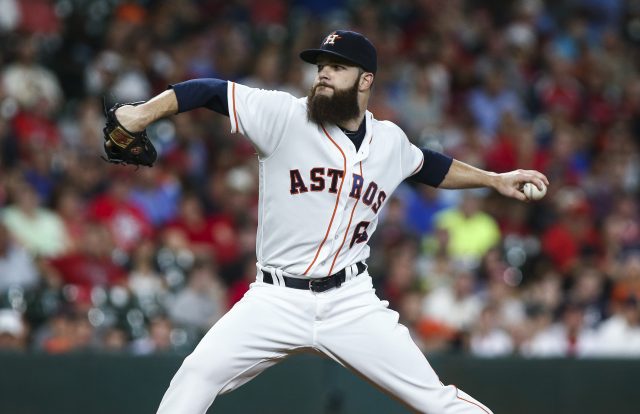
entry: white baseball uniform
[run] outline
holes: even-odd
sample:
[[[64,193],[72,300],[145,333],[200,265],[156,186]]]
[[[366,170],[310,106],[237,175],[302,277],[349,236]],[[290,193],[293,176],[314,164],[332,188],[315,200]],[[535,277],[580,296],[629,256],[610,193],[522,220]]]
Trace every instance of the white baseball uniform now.
[[[433,414],[491,414],[489,409],[456,387],[442,384],[422,353],[413,342],[406,327],[398,323],[398,314],[377,297],[367,270],[358,275],[356,264],[369,256],[368,239],[375,229],[380,211],[388,197],[401,182],[419,170],[423,162],[423,152],[410,143],[403,131],[391,122],[375,120],[370,111],[366,113],[366,135],[358,151],[346,135],[335,125],[318,126],[307,120],[306,98],[298,99],[286,93],[260,90],[228,82],[228,101],[231,130],[247,136],[259,153],[259,221],[257,233],[257,279],[248,292],[206,335],[176,373],[160,405],[158,413],[205,413],[217,395],[233,390],[292,353],[303,351],[324,353],[342,365],[366,377],[419,412]],[[346,268],[346,281],[342,286],[319,293],[285,287],[283,277],[304,278],[322,278]],[[271,275],[273,285],[263,282],[263,271]]]

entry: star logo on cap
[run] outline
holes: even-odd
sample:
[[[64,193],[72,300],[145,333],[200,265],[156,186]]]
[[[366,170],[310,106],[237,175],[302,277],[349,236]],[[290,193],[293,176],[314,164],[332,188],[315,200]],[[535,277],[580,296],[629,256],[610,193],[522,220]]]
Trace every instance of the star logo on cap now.
[[[323,45],[329,45],[327,44],[334,45],[336,40],[341,38],[342,37],[334,33],[328,36],[327,37],[324,42]]]

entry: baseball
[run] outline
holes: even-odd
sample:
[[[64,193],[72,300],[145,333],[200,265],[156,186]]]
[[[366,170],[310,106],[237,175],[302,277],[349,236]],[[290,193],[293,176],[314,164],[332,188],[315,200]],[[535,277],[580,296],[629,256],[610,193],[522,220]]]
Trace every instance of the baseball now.
[[[524,184],[522,191],[529,200],[540,200],[545,196],[547,191],[547,187],[543,184],[542,190],[538,189],[535,184],[528,182]]]

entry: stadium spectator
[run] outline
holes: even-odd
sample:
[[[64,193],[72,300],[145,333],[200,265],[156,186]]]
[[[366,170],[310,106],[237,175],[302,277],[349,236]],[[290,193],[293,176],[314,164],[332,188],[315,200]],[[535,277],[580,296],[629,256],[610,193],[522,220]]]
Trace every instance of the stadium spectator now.
[[[71,186],[61,187],[57,188],[57,193],[54,197],[53,204],[56,212],[62,221],[67,235],[68,245],[68,253],[77,252],[81,247],[84,235],[89,224],[86,207],[86,203],[79,192],[75,187]]]
[[[423,237],[433,232],[435,228],[435,218],[439,212],[452,206],[441,198],[441,193],[436,188],[425,186],[420,186],[407,192],[405,196],[406,220],[409,229],[415,231],[419,236]]]
[[[13,189],[13,196],[15,203],[4,208],[2,212],[2,219],[4,224],[16,241],[23,245],[30,253],[47,257],[55,257],[65,252],[69,248],[68,239],[63,222],[57,214],[49,209],[41,206],[39,196],[31,185],[20,181]]]
[[[216,214],[208,216],[205,214],[204,207],[200,197],[195,194],[185,194],[182,198],[178,215],[175,220],[168,224],[169,228],[183,233],[189,242],[196,255],[212,255],[216,262],[222,265],[228,264],[236,259],[238,254],[238,243],[234,220],[227,214]]]
[[[496,222],[493,218],[482,210],[482,198],[480,193],[475,190],[465,190],[461,204],[442,211],[436,217],[437,232],[445,233],[444,240],[446,250],[454,259],[471,261],[477,264],[485,253],[500,242],[500,231]]]
[[[32,257],[25,249],[11,240],[8,230],[4,224],[0,221],[0,294],[7,292],[11,287],[19,288],[27,290],[35,287],[39,281],[39,273]]]
[[[573,357],[582,356],[589,353],[594,346],[596,339],[596,333],[591,329],[584,326],[584,308],[581,304],[570,302],[566,302],[562,307],[560,311],[561,316],[559,321],[548,326],[536,333],[530,341],[524,345],[522,351],[525,356],[536,357]]]
[[[49,113],[60,105],[64,98],[62,90],[55,73],[38,62],[38,49],[40,45],[35,35],[27,35],[18,39],[15,52],[16,58],[11,64],[5,67],[2,73],[2,83],[7,96],[15,99],[22,109],[29,111],[40,111],[44,113]]]
[[[130,270],[127,283],[129,288],[141,303],[148,303],[153,306],[154,303],[160,299],[167,293],[165,281],[162,276],[157,270],[155,261],[156,245],[150,240],[145,240],[138,245],[133,252],[131,258]]]
[[[512,90],[508,89],[506,83],[504,69],[499,67],[495,67],[485,73],[482,82],[482,86],[471,91],[468,100],[469,110],[476,123],[485,134],[492,136],[497,132],[500,121],[506,114],[510,114],[517,119],[521,119],[525,117],[525,109],[518,95]]]
[[[149,217],[145,215],[144,211],[131,200],[131,177],[124,174],[119,174],[120,179],[112,181],[107,191],[92,200],[88,207],[89,219],[95,221],[108,228],[116,248],[126,253],[130,252],[138,242],[153,235],[153,227]]]
[[[490,306],[486,306],[481,312],[478,321],[470,335],[470,352],[474,355],[484,357],[493,357],[509,355],[514,351],[513,341],[510,334],[499,326],[499,319],[496,310]]]
[[[45,325],[41,326],[35,334],[35,349],[50,354],[59,354],[71,352],[75,349],[76,341],[75,321],[76,317],[72,309],[61,309],[53,315],[51,315]]]
[[[80,290],[80,294],[82,298],[88,297],[93,287],[97,286],[106,287],[124,283],[126,274],[122,265],[115,262],[112,255],[113,243],[107,229],[96,224],[87,226],[84,232],[80,250],[76,252],[59,256],[50,260],[48,268],[52,278],[57,279]]]
[[[556,267],[562,272],[567,272],[576,266],[581,256],[589,251],[597,254],[601,253],[600,235],[596,231],[590,217],[591,209],[583,194],[577,189],[567,189],[557,196],[559,213],[559,219],[546,229],[541,238],[542,242],[542,251],[550,257]]]
[[[175,350],[175,346],[172,342],[171,336],[174,331],[171,320],[164,316],[158,316],[150,321],[148,335],[142,338],[135,340],[132,344],[132,352],[136,355],[158,354],[170,352]]]
[[[101,344],[102,344],[101,349],[102,351],[112,353],[121,353],[126,352],[129,344],[129,338],[127,334],[124,329],[114,326],[106,329],[102,335]]]
[[[160,169],[146,168],[136,175],[128,198],[137,206],[141,209],[145,217],[149,219],[151,223],[154,227],[159,227],[172,220],[176,217],[180,195],[180,186],[177,177],[165,173]]]
[[[193,330],[202,335],[221,317],[226,309],[226,293],[218,276],[212,264],[198,261],[189,273],[186,286],[174,297],[169,306],[169,314],[173,323],[186,329]]]
[[[17,352],[27,350],[27,328],[25,325],[19,312],[9,309],[0,309],[0,352]]]
[[[600,325],[597,331],[597,343],[589,350],[588,355],[593,356],[597,356],[640,357],[640,306],[636,297],[631,294],[622,304],[616,313]]]
[[[443,324],[452,329],[459,331],[465,331],[470,329],[474,324],[480,315],[483,305],[483,301],[475,291],[475,283],[473,271],[461,265],[454,272],[452,276],[453,281],[450,286],[443,286],[435,289],[427,294],[423,300],[422,309],[423,315],[428,318]]]

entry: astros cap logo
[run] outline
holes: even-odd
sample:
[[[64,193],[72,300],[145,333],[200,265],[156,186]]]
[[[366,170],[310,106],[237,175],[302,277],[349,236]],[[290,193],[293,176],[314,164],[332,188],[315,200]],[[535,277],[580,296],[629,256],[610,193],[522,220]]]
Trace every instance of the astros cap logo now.
[[[331,44],[331,45],[335,44],[335,40],[339,39],[342,37],[334,33],[328,36],[327,37],[324,42],[323,45]]]
[[[376,74],[377,64],[377,54],[375,48],[371,42],[361,34],[356,32],[345,30],[334,30],[324,37],[319,48],[309,49],[303,50],[299,55],[302,60],[308,63],[316,65],[319,56],[323,54],[328,54],[340,57],[353,64],[361,67],[368,72]]]

